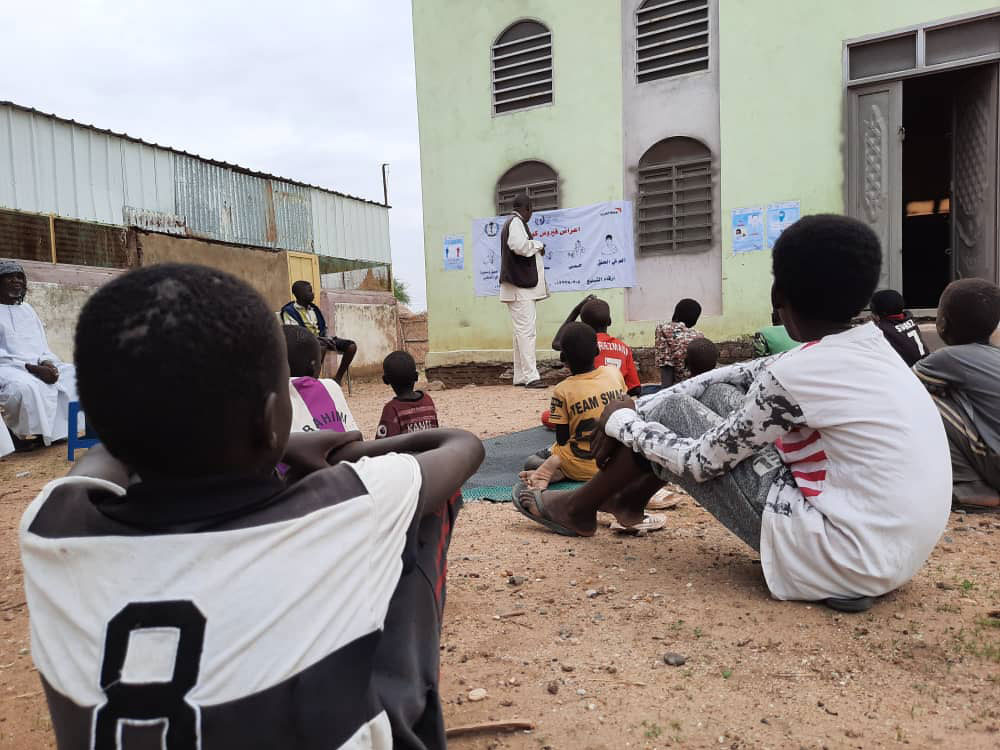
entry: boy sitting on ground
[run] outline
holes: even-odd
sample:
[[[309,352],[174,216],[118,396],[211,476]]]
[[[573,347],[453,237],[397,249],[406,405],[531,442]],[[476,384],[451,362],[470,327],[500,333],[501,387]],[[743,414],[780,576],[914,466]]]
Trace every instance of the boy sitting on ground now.
[[[437,428],[439,424],[435,405],[428,393],[413,389],[418,377],[416,365],[412,356],[406,351],[396,351],[389,354],[383,361],[383,382],[391,387],[396,395],[384,406],[376,433],[376,439],[424,430]]]
[[[700,316],[702,308],[696,300],[686,298],[679,301],[675,307],[671,322],[661,323],[655,330],[655,360],[661,374],[661,386],[668,387],[687,379],[691,376],[685,364],[687,347],[690,342],[704,335],[694,328]]]
[[[621,340],[608,334],[612,321],[609,304],[593,295],[589,295],[572,310],[553,340],[552,348],[557,351],[561,351],[563,333],[567,325],[573,322],[579,317],[581,321],[594,329],[597,334],[599,353],[594,362],[594,367],[613,366],[621,371],[629,396],[638,396],[641,390],[641,385],[631,348]]]
[[[556,443],[550,448],[539,452],[527,460],[519,477],[533,489],[544,489],[551,483],[567,479],[585,481],[596,474],[597,468],[590,450],[590,437],[604,408],[608,403],[625,397],[625,383],[620,370],[612,367],[595,368],[594,361],[598,353],[596,332],[584,323],[572,322],[563,330],[561,359],[569,367],[572,374],[556,386],[550,403],[550,419],[556,428]]]
[[[892,289],[876,291],[871,300],[872,319],[891,345],[903,359],[907,366],[912,367],[921,359],[927,355],[927,349],[921,335],[919,327],[909,311],[905,309],[904,297],[897,291]]]
[[[403,745],[385,710],[388,693],[372,679],[388,608],[411,552],[414,524],[440,509],[483,460],[481,441],[462,431],[437,430],[364,444],[358,435],[323,430],[290,436],[291,415],[284,338],[265,301],[245,283],[221,271],[193,265],[161,264],[132,270],[98,289],[81,310],[74,344],[82,405],[106,448],[92,448],[67,477],[49,483],[27,509],[19,526],[24,579],[32,632],[32,655],[43,682],[59,749],[138,747],[390,748]],[[419,726],[434,736],[425,747],[445,747],[435,670],[420,683],[427,710]],[[397,648],[438,650],[435,622],[411,617],[411,640]],[[273,474],[279,459],[291,466],[297,482],[283,483]],[[227,316],[215,315],[219,297],[233,303]]]
[[[685,360],[685,366],[692,378],[716,368],[719,357],[719,348],[713,341],[703,337],[695,339],[688,344]]]
[[[941,414],[950,449],[953,478],[953,504],[964,510],[1000,510],[1000,350],[988,342],[1000,322],[1000,289],[988,280],[964,279],[950,283],[940,298],[937,319],[938,333],[946,345],[915,364],[914,372],[930,392]]]
[[[638,401],[614,402],[604,410],[591,446],[601,471],[583,487],[570,492],[537,492],[522,486],[515,489],[514,507],[532,520],[564,535],[593,536],[598,509],[612,514],[626,527],[642,519],[646,501],[665,482],[676,481],[706,510],[759,554],[768,589],[776,599],[818,601],[844,611],[863,611],[878,597],[906,583],[924,564],[948,522],[951,489],[951,468],[944,429],[931,399],[872,322],[853,328],[851,322],[871,297],[879,277],[882,255],[877,236],[866,224],[845,217],[824,215],[803,218],[783,232],[774,247],[772,301],[793,339],[807,343],[791,352],[713,370]],[[986,336],[986,325],[978,325],[973,333]],[[995,313],[983,322],[997,323]]]
[[[340,385],[334,380],[320,377],[323,359],[323,352],[319,340],[305,327],[294,325],[283,325],[283,329],[291,378],[289,384],[292,407],[292,432],[307,432],[315,430],[333,430],[339,432],[351,432],[359,429],[347,403]]]

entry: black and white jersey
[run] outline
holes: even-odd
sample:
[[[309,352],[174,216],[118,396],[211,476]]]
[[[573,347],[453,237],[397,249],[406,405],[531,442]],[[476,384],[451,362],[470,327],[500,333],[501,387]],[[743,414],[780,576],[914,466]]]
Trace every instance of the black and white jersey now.
[[[128,491],[102,480],[72,476],[49,483],[22,516],[20,535],[34,661],[43,679],[59,750],[221,750],[259,748],[379,750],[393,747],[389,721],[377,697],[372,678],[375,651],[400,571],[422,480],[418,463],[410,456],[390,455],[319,471],[289,488],[273,480],[220,480],[132,485]]]
[[[899,315],[888,316],[878,319],[876,323],[890,344],[899,354],[910,368],[927,354],[927,350],[921,335],[918,324],[911,318],[909,311]]]

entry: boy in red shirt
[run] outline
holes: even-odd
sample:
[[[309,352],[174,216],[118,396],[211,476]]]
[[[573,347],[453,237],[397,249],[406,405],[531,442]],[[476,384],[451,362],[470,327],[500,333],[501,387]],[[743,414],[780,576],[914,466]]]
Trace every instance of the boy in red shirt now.
[[[641,385],[631,349],[623,341],[606,333],[612,322],[609,305],[594,295],[589,295],[575,306],[559,329],[552,343],[552,349],[562,352],[562,339],[565,329],[578,318],[596,332],[599,352],[594,361],[594,367],[611,366],[621,371],[629,397],[638,397],[641,392]],[[542,413],[541,420],[544,426],[551,430],[555,429],[551,422],[551,413],[547,410]]]
[[[439,428],[435,404],[429,395],[413,388],[418,378],[415,361],[410,354],[404,351],[395,351],[386,357],[383,363],[383,382],[393,388],[396,395],[384,407],[376,433],[376,439],[425,430]]]

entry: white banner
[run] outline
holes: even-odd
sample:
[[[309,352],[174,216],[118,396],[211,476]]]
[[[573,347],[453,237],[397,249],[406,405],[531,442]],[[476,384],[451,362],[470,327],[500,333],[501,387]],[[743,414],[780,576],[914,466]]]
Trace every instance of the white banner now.
[[[633,241],[632,205],[629,201],[613,201],[576,208],[561,209],[534,213],[529,223],[534,238],[545,244],[544,265],[549,292],[578,291],[611,288],[632,287],[635,283],[635,259]],[[475,296],[499,295],[500,234],[507,217],[493,217],[474,221],[472,231],[475,260]]]

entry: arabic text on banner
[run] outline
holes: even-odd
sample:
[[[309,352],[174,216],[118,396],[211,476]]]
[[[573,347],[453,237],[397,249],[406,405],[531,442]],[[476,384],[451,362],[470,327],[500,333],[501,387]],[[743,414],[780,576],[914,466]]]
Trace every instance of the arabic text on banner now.
[[[631,287],[635,285],[635,257],[633,243],[632,204],[627,201],[614,201],[581,207],[535,212],[528,225],[534,237],[545,244],[544,264],[546,281],[550,292],[593,290],[597,289]],[[492,217],[474,221],[472,228],[475,270],[475,296],[499,295],[500,234],[507,217]]]

